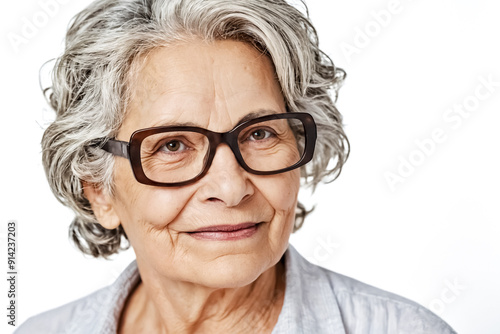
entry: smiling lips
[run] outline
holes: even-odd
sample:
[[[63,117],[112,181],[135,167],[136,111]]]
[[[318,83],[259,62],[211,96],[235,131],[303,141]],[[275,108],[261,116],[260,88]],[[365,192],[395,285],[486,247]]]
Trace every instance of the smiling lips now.
[[[258,223],[241,223],[243,224],[231,225],[221,225],[204,227],[199,229],[192,232],[188,232],[188,234],[197,239],[202,240],[217,240],[222,241],[237,240],[251,237],[256,233],[260,224]]]

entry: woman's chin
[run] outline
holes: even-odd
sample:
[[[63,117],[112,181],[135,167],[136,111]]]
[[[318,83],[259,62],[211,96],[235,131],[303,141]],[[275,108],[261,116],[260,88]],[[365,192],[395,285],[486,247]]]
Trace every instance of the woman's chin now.
[[[232,259],[220,260],[208,265],[204,270],[200,271],[199,275],[195,283],[207,287],[216,289],[225,288],[239,288],[251,284],[261,276],[265,272],[275,266],[267,263],[263,264],[251,264],[243,258],[243,255]]]

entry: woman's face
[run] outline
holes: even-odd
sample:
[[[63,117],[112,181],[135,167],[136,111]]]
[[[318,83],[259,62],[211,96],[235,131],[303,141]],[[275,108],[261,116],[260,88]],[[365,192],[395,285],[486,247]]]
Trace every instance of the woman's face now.
[[[142,275],[154,274],[171,280],[189,282],[210,287],[236,287],[249,284],[265,271],[277,263],[286,249],[293,226],[299,186],[299,170],[268,176],[251,175],[240,167],[229,147],[224,144],[219,146],[209,171],[201,180],[186,186],[170,188],[143,185],[136,182],[127,159],[117,158],[115,166],[115,196],[108,198],[113,218],[103,218],[104,226],[121,223],[135,251]],[[270,60],[245,43],[233,41],[218,41],[213,43],[193,42],[157,49],[148,55],[132,84],[132,98],[123,124],[117,138],[126,142],[135,130],[151,127],[186,123],[218,132],[229,131],[244,117],[252,113],[282,113],[286,111],[283,97]],[[220,231],[220,226],[249,227],[232,233]],[[206,230],[212,228],[216,232],[192,233],[198,230]]]

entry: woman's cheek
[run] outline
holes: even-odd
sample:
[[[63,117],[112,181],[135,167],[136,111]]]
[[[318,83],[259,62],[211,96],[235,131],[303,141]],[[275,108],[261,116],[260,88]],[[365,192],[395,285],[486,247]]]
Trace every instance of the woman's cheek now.
[[[170,234],[164,236],[172,238],[169,226],[182,212],[192,195],[187,189],[178,188],[180,189],[145,186],[136,182],[135,186],[128,190],[128,194],[127,201],[122,202],[122,211],[125,213],[122,216],[122,224],[126,232],[131,231],[127,234],[130,238],[135,234],[144,238],[157,237],[162,234]],[[130,240],[133,246],[134,241]]]
[[[296,202],[300,186],[300,173],[298,169],[284,173],[275,175],[266,182],[265,181],[261,189],[265,189],[266,197],[276,211],[295,212]]]

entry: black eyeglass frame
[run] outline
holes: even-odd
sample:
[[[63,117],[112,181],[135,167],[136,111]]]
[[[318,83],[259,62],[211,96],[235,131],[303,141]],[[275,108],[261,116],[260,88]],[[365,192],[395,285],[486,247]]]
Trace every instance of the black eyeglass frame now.
[[[183,126],[169,126],[155,127],[136,130],[131,136],[129,142],[121,141],[113,139],[108,139],[100,148],[116,156],[120,156],[129,160],[134,176],[138,182],[147,185],[166,187],[177,187],[187,185],[195,182],[202,178],[208,171],[211,165],[218,146],[223,143],[229,146],[238,162],[243,169],[248,172],[257,175],[271,175],[286,172],[300,167],[304,165],[312,159],[314,152],[317,135],[316,123],[311,115],[307,113],[293,112],[268,115],[248,120],[241,123],[228,132],[220,133],[197,127]],[[203,169],[198,175],[191,179],[182,182],[168,183],[153,181],[146,176],[142,167],[140,155],[140,148],[143,140],[148,136],[171,131],[187,131],[200,133],[206,136],[209,141],[209,150],[205,165]],[[238,146],[238,135],[245,128],[253,124],[276,119],[298,119],[304,124],[305,139],[304,151],[299,161],[292,166],[274,171],[258,171],[251,168],[245,163]]]

